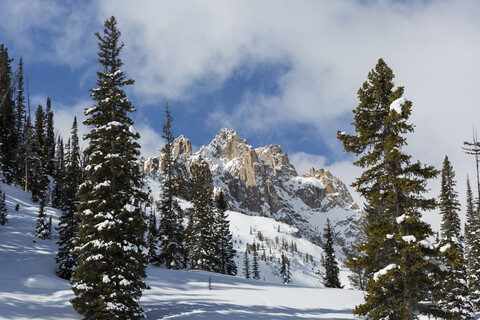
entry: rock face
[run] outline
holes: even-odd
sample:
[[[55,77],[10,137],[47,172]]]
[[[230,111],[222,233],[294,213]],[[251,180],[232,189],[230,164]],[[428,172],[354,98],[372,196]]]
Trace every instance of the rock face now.
[[[235,130],[223,129],[207,146],[203,146],[196,153],[192,153],[191,142],[182,135],[174,141],[174,154],[178,161],[187,167],[193,162],[202,158],[208,163],[212,172],[213,185],[217,194],[221,189],[227,197],[230,209],[248,214],[272,217],[278,221],[282,221],[298,227],[301,234],[311,240],[319,240],[319,234],[328,216],[333,222],[337,221],[340,228],[349,228],[349,221],[354,221],[360,214],[358,208],[344,184],[327,170],[322,169],[316,170],[312,168],[308,174],[299,176],[287,156],[279,145],[271,145],[255,149],[239,137]],[[144,160],[144,170],[157,176],[162,167],[162,155],[157,158]]]

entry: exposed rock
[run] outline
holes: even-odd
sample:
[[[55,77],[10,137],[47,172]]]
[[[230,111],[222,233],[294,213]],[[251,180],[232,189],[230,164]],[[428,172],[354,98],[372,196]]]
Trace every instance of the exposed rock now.
[[[323,229],[323,222],[331,210],[335,209],[342,217],[337,219],[337,223],[342,221],[345,229],[349,227],[349,223],[344,223],[359,215],[358,207],[354,202],[345,185],[327,170],[322,169],[316,170],[312,168],[308,174],[299,176],[287,156],[279,145],[271,145],[255,149],[239,137],[235,130],[223,129],[207,146],[203,146],[193,155],[190,141],[182,135],[174,141],[174,154],[180,164],[189,167],[193,162],[202,158],[209,164],[212,174],[213,184],[216,191],[223,190],[231,209],[240,212],[270,216],[277,220],[286,222],[298,227],[301,234],[313,241],[320,239],[319,230]],[[144,160],[145,171],[155,174],[162,169],[162,154],[158,158]]]

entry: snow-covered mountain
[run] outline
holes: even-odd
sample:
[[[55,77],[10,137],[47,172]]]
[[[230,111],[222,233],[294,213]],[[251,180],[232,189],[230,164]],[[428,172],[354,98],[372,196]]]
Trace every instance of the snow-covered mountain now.
[[[363,292],[351,290],[322,288],[319,279],[321,248],[307,240],[295,236],[298,230],[294,227],[267,217],[251,216],[229,210],[230,227],[234,238],[239,275],[235,277],[199,271],[176,271],[153,267],[148,267],[146,282],[152,288],[145,291],[140,304],[146,311],[147,319],[293,319],[297,318],[320,319],[354,319],[351,309],[363,301]],[[38,205],[30,200],[31,195],[17,188],[0,183],[1,188],[5,191],[8,214],[8,223],[0,228],[0,319],[80,319],[68,301],[74,297],[69,282],[55,276],[56,265],[54,260],[57,248],[54,230],[52,239],[41,240],[34,237]],[[242,258],[247,246],[256,242],[260,258],[263,254],[266,258],[259,261],[260,280],[247,280],[242,277]],[[278,273],[280,253],[285,253],[290,261],[292,283],[284,286]],[[53,226],[57,225],[60,214],[58,210],[46,207],[47,215],[52,216]],[[152,192],[156,192],[161,184],[157,181],[150,181]],[[346,284],[347,270],[341,269],[341,283]],[[185,208],[192,204],[181,200],[181,205]],[[207,287],[210,279],[211,290]],[[19,211],[14,210],[18,203]]]
[[[254,148],[239,137],[236,131],[223,128],[207,146],[202,146],[197,152],[193,153],[190,141],[184,136],[178,137],[174,142],[174,155],[178,160],[179,165],[187,168],[196,161],[203,159],[208,163],[212,173],[213,185],[217,193],[222,189],[228,200],[230,209],[247,214],[269,217],[296,227],[299,231],[298,236],[302,236],[316,243],[321,243],[320,234],[328,217],[332,221],[338,234],[342,236],[337,239],[341,243],[345,240],[354,238],[360,213],[345,184],[331,174],[328,170],[312,168],[307,174],[299,175],[279,145],[272,145],[258,148]],[[163,166],[161,153],[158,157],[143,160],[144,170],[154,176],[158,176]]]

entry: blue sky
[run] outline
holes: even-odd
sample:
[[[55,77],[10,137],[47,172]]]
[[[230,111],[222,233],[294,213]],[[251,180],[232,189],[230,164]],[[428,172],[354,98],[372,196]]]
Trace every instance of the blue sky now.
[[[113,14],[117,17],[125,46],[122,55],[126,74],[137,81],[127,94],[138,110],[134,117],[142,138],[143,153],[150,156],[157,153],[162,144],[159,137],[163,118],[162,107],[167,100],[173,112],[175,135],[184,134],[198,147],[209,142],[222,127],[233,128],[254,147],[279,143],[301,173],[311,167],[326,167],[349,184],[360,171],[351,165],[352,157],[344,153],[336,138],[336,130],[351,132],[352,111],[357,105],[356,92],[380,57],[384,58],[396,75],[395,84],[405,86],[405,96],[414,103],[412,121],[418,129],[409,138],[409,150],[415,158],[439,167],[447,153],[457,171],[461,193],[467,172],[473,175],[473,160],[461,152],[462,142],[470,138],[480,116],[477,94],[479,85],[480,57],[480,3],[476,1],[272,1],[82,1],[4,0],[0,14],[0,38],[16,61],[23,55],[29,80],[32,105],[44,104],[47,96],[51,96],[59,134],[68,135],[74,113],[82,118],[83,108],[91,106],[88,90],[95,86],[95,72],[98,68],[95,32],[101,31],[105,20]]]

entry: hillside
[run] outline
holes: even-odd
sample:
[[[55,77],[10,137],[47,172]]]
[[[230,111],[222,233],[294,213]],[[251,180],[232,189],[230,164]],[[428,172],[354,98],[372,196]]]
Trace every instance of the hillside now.
[[[152,288],[144,293],[141,302],[148,319],[236,319],[240,318],[257,319],[353,319],[351,308],[362,301],[363,293],[351,290],[329,289],[318,287],[318,277],[315,273],[318,269],[321,248],[304,239],[299,239],[292,235],[297,230],[289,225],[274,221],[270,218],[250,216],[231,211],[229,216],[238,254],[237,261],[240,275],[242,268],[240,263],[246,244],[255,241],[266,246],[270,243],[272,251],[272,262],[260,261],[260,273],[262,280],[246,280],[240,276],[234,277],[195,271],[173,271],[152,267],[148,267],[146,283]],[[6,192],[7,207],[9,212],[8,223],[0,229],[0,302],[1,308],[0,319],[79,319],[69,302],[73,295],[68,282],[58,278],[54,275],[55,265],[54,258],[57,247],[54,239],[40,240],[34,237],[33,232],[35,227],[38,206],[30,201],[30,195],[14,187],[1,184],[2,189]],[[281,249],[275,247],[275,237],[279,237],[279,242],[296,243],[297,252],[285,251],[291,261],[293,283],[286,285],[281,284],[281,279],[272,272],[279,266],[274,262]],[[52,217],[55,226],[58,222],[59,211],[48,207],[46,213]],[[306,252],[313,256],[313,261],[306,263],[303,259]],[[212,290],[208,290],[208,279],[211,278]],[[345,281],[346,272],[342,270],[342,281]],[[20,207],[18,212],[14,210],[17,203]],[[182,202],[182,206],[189,206],[187,202]],[[258,237],[259,232],[263,235],[260,241]]]

